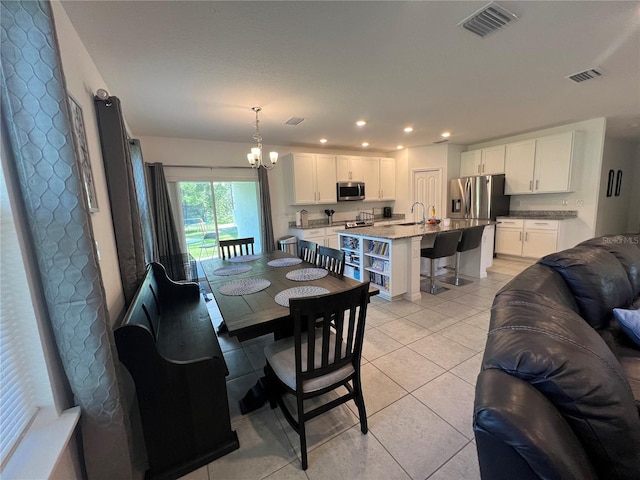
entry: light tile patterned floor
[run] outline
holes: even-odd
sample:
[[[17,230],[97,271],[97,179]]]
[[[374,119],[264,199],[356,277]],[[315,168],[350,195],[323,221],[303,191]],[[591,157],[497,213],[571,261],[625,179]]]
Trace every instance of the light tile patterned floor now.
[[[272,339],[268,336],[241,343],[225,335],[220,340],[230,372],[227,383],[232,423],[241,443],[239,449],[186,476],[183,480],[317,480],[333,478],[355,479],[470,480],[480,479],[472,428],[472,411],[475,383],[481,360],[490,316],[490,306],[496,292],[529,264],[496,258],[486,277],[462,287],[449,286],[451,291],[435,296],[424,293],[418,302],[401,301],[389,302],[374,297],[369,308],[362,365],[363,383],[370,432],[364,436],[360,431],[356,407],[351,402],[313,420],[308,427],[309,469],[301,471],[298,438],[278,409],[272,411],[268,405],[247,415],[241,415],[237,402],[262,374],[264,344]],[[208,302],[215,326],[222,320],[214,302]]]

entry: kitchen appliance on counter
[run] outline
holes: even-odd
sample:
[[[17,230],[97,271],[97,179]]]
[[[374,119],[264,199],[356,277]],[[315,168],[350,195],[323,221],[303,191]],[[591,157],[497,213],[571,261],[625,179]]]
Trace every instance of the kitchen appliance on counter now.
[[[486,219],[495,220],[497,216],[508,216],[510,197],[504,194],[505,174],[492,175],[465,177],[450,180],[449,188],[448,217],[452,218],[477,219]]]
[[[370,213],[364,212],[360,212],[354,221],[349,221],[345,222],[345,229],[355,228],[369,226],[374,226],[374,215]]]
[[[365,200],[365,186],[364,182],[337,182],[337,201],[348,201]]]
[[[308,217],[308,213],[305,209],[296,212],[296,227],[308,228],[309,224]]]
[[[386,218],[392,218],[393,214],[393,212],[392,207],[384,207],[383,210],[383,217]]]

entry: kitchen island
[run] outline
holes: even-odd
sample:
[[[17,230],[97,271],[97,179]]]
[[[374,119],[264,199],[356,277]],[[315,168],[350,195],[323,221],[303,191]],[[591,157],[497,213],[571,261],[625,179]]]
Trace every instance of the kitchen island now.
[[[461,253],[461,273],[478,278],[486,278],[486,268],[492,266],[495,222],[486,220],[456,220],[452,219],[450,225],[436,224],[425,225],[410,223],[395,225],[373,226],[338,231],[340,249],[344,250],[346,259],[345,275],[355,279],[364,281],[368,280],[380,288],[380,296],[388,300],[402,298],[416,302],[420,297],[420,271],[428,272],[428,261],[421,262],[420,249],[432,246],[436,234],[443,231],[462,230],[475,226],[486,225],[481,246],[477,249]]]

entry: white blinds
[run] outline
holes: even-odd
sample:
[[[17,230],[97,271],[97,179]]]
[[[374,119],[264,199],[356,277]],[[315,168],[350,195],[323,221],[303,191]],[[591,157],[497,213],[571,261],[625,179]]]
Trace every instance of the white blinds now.
[[[13,216],[9,202],[4,176],[0,167],[0,317],[0,462],[4,465],[14,446],[21,436],[37,411],[28,360],[25,356],[27,349],[23,346],[24,322],[35,322],[35,316],[30,300],[29,290],[24,273],[24,267]]]

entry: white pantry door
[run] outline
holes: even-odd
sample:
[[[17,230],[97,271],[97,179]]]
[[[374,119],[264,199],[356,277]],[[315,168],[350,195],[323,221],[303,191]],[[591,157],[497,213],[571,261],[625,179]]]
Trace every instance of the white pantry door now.
[[[426,218],[429,218],[431,211],[431,207],[435,206],[436,213],[435,214],[436,218],[444,218],[447,212],[443,211],[442,200],[442,169],[426,169],[424,170],[413,170],[413,202],[422,202],[425,207],[425,212]],[[413,217],[414,221],[422,221],[422,216],[421,207],[416,206]]]

